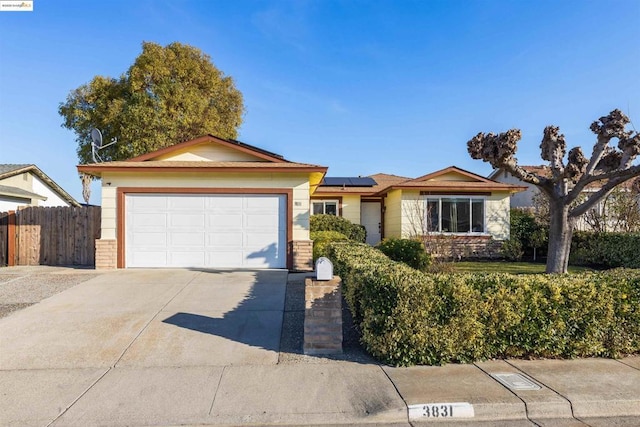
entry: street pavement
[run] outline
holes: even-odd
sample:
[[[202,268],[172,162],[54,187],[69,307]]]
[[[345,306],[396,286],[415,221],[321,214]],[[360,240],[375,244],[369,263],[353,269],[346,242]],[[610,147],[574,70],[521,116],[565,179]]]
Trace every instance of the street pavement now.
[[[504,426],[640,426],[640,358],[556,360],[496,360],[458,366],[395,368],[368,361],[309,356],[283,362],[280,345],[283,326],[287,277],[286,271],[215,271],[177,270],[119,270],[99,275],[0,320],[0,426],[97,426],[248,425],[356,425],[407,426],[411,425]]]

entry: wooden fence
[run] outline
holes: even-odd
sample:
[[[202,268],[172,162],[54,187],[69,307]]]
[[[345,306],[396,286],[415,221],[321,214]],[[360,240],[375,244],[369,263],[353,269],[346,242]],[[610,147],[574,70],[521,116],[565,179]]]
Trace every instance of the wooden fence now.
[[[0,266],[9,265],[83,265],[88,266],[95,265],[95,239],[100,238],[101,207],[29,207],[20,209],[14,212],[0,213]]]

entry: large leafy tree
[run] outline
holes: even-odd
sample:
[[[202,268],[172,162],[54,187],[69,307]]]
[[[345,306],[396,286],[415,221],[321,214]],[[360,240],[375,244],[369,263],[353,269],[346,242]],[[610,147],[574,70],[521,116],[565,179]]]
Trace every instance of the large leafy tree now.
[[[76,133],[78,159],[83,163],[92,162],[91,147],[91,128],[101,129],[106,143],[116,138],[118,143],[104,149],[100,154],[103,160],[123,160],[197,137],[208,133],[225,138],[235,138],[244,112],[242,94],[237,90],[231,77],[225,75],[213,65],[209,56],[194,47],[175,42],[164,47],[155,43],[143,42],[142,52],[128,70],[118,78],[96,76],[90,82],[71,91],[65,102],[60,104],[59,111],[64,120],[62,126],[72,130]]]
[[[480,133],[467,142],[468,151],[472,158],[488,162],[495,168],[502,168],[521,180],[536,185],[549,200],[550,220],[548,254],[546,269],[547,273],[563,273],[567,271],[572,234],[577,219],[613,191],[615,187],[640,175],[640,166],[633,164],[640,151],[640,133],[632,131],[626,131],[626,127],[630,122],[628,117],[617,109],[593,123],[590,128],[597,138],[590,159],[586,158],[580,147],[572,148],[567,154],[565,140],[558,127],[550,126],[545,128],[540,146],[542,159],[549,162],[551,176],[543,176],[528,172],[517,164],[515,156],[517,145],[522,133],[516,128],[500,134],[488,134]],[[597,182],[600,189],[581,198],[580,195],[587,185]],[[618,140],[617,147],[611,145],[613,139]]]

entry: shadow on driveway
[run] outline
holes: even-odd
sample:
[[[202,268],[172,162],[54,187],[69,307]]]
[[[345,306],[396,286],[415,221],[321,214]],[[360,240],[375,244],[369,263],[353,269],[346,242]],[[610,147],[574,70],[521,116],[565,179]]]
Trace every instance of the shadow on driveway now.
[[[233,272],[225,273],[203,271],[199,282],[189,285],[193,288],[168,305],[164,311],[169,316],[163,319],[162,323],[228,340],[251,347],[275,352],[279,351],[285,300],[286,282],[286,271],[254,271],[252,280],[247,277],[247,272]],[[217,349],[210,347],[213,353],[226,351],[221,347]],[[216,340],[221,345],[228,341]],[[209,275],[213,273],[216,277]]]

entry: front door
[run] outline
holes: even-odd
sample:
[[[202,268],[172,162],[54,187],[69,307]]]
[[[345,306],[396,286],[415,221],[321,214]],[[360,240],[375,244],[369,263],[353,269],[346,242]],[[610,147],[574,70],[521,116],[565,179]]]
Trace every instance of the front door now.
[[[367,234],[366,241],[367,244],[374,245],[381,241],[381,202],[363,202],[361,205],[361,223],[366,229]]]

